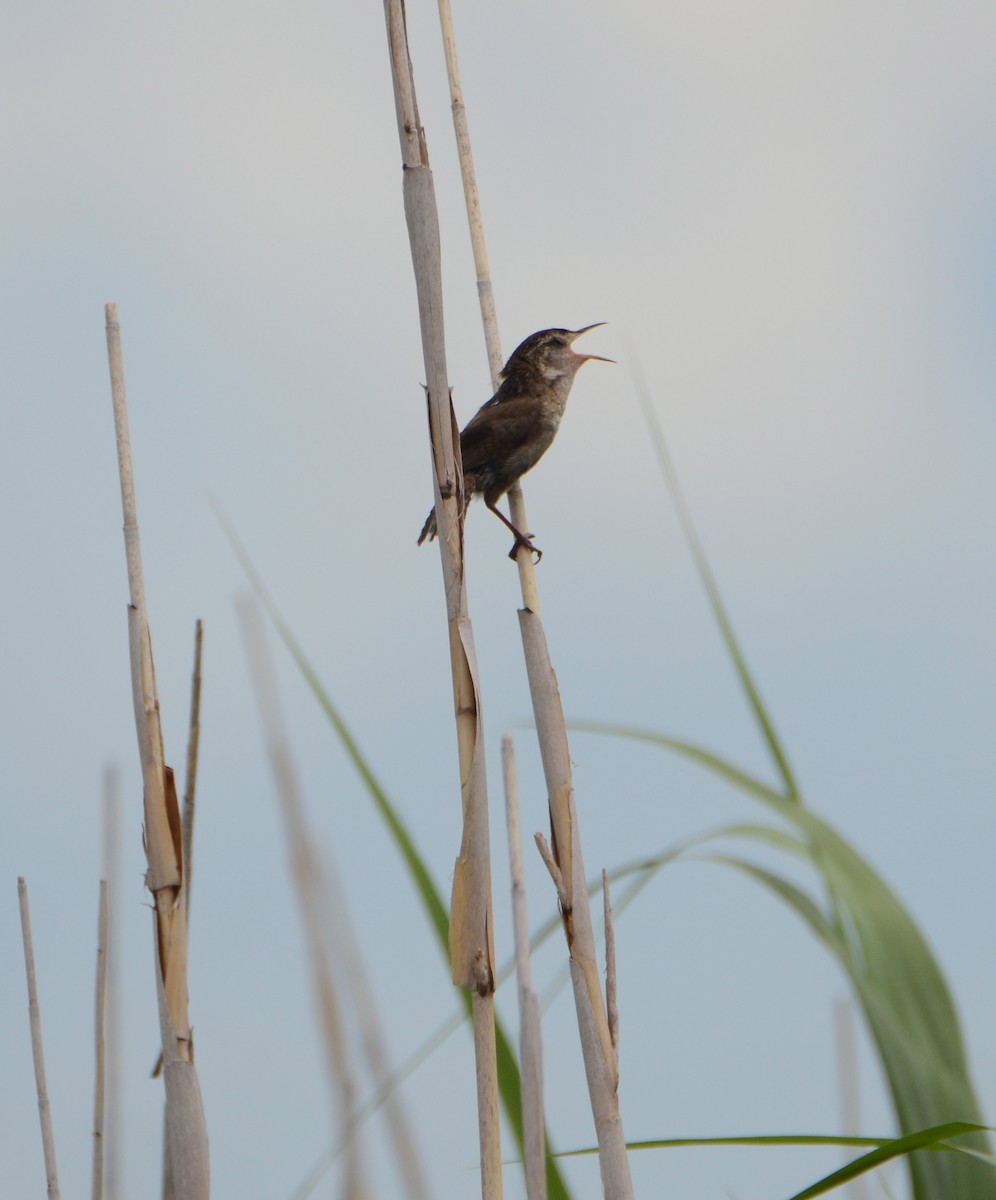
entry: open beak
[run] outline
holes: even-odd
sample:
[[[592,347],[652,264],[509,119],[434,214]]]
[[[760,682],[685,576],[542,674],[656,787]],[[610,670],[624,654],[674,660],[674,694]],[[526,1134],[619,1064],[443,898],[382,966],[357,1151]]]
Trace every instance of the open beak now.
[[[572,342],[585,333],[595,328],[603,326],[605,322],[599,322],[582,328],[572,333],[571,342]],[[610,359],[595,355],[576,355],[584,361],[600,361],[614,364],[615,360]]]

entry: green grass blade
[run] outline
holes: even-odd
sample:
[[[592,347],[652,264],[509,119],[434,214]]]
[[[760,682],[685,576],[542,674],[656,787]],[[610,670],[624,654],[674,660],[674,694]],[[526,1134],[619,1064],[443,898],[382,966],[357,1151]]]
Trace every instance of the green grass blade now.
[[[948,1122],[941,1125],[917,1131],[886,1143],[792,1196],[789,1200],[807,1200],[826,1193],[898,1156],[925,1149],[941,1149],[955,1152],[959,1147],[944,1144],[951,1138],[968,1133],[981,1134],[985,1127],[973,1123],[965,1122]],[[933,1200],[942,1200],[949,1197],[953,1200],[961,1200],[967,1194],[959,1190],[945,1190],[928,1193]],[[940,1157],[931,1156],[928,1161],[943,1161]]]
[[[735,787],[748,792],[767,803],[783,804],[787,801],[784,795],[729,761],[696,743],[662,734],[654,730],[611,723],[586,720],[573,720],[568,722],[568,727],[573,730],[646,742],[659,748],[666,749],[685,757],[716,774]]]
[[[635,356],[631,355],[631,368],[644,416],[659,463],[674,504],[678,519],[709,601],[710,606],[739,681],[784,786],[786,797],[791,800],[799,800],[799,791],[786,754],[735,636],[731,622],[685,501],[674,464],[644,376]]]
[[[805,921],[819,938],[835,949],[833,927],[812,897],[787,879],[752,862],[729,855],[710,855],[706,860],[730,866],[750,876],[767,887],[777,895]]]
[[[877,1148],[892,1144],[895,1139],[883,1137],[864,1137],[843,1135],[796,1134],[775,1134],[647,1139],[627,1143],[627,1149],[633,1151],[682,1148],[696,1148],[708,1146],[753,1146],[758,1147],[781,1146],[848,1146]],[[559,1152],[558,1157],[563,1158],[598,1154],[598,1145]],[[948,1150],[953,1148],[942,1144],[924,1146],[925,1149]]]
[[[984,1159],[990,1166],[996,1166],[996,1160],[978,1154],[970,1148],[952,1144],[951,1139],[965,1135],[977,1135],[985,1132],[985,1127],[968,1122],[948,1122],[941,1125],[916,1131],[898,1139],[832,1135],[790,1134],[721,1136],[711,1137],[650,1139],[626,1143],[629,1151],[714,1146],[839,1146],[871,1147],[870,1151],[793,1195],[789,1200],[807,1200],[826,1193],[897,1157],[917,1151],[930,1151],[940,1154],[960,1154]],[[598,1154],[597,1145],[561,1152],[558,1157],[578,1157]],[[961,1200],[961,1193],[935,1193],[931,1200]]]

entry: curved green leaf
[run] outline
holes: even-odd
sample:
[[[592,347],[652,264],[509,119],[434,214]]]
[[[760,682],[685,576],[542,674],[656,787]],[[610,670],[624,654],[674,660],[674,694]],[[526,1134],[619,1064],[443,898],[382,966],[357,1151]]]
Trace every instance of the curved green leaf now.
[[[807,1200],[826,1193],[898,1156],[925,1149],[958,1150],[959,1147],[947,1145],[948,1139],[964,1134],[972,1133],[977,1136],[983,1134],[985,1127],[967,1122],[949,1122],[935,1127],[921,1130],[887,1142],[863,1156],[792,1196],[789,1200]],[[960,1200],[965,1193],[958,1191],[940,1191],[931,1193],[937,1200],[947,1197],[951,1200]],[[932,1156],[926,1161],[935,1162],[945,1161],[943,1156]],[[961,1156],[952,1156],[951,1162],[959,1161]],[[910,1158],[911,1164],[924,1161]]]
[[[955,1008],[941,970],[915,922],[871,865],[825,821],[726,760],[694,744],[644,730],[585,723],[586,730],[648,741],[690,758],[754,798],[798,830],[802,838],[786,840],[784,830],[764,830],[763,826],[745,827],[743,835],[806,858],[827,889],[827,910],[791,883],[757,865],[730,860],[781,896],[831,949],[852,982],[885,1073],[900,1129],[907,1135],[957,1120],[982,1127],[981,1115],[972,1084]],[[996,1195],[996,1176],[968,1155],[910,1158],[909,1164],[916,1200],[950,1197],[960,1200],[992,1200]],[[984,1156],[990,1151],[985,1134],[974,1133],[970,1146]]]

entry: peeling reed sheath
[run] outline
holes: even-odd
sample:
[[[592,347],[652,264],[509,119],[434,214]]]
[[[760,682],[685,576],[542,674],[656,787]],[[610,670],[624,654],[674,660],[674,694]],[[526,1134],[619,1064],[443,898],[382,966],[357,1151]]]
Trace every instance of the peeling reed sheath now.
[[[402,163],[403,198],[416,284],[428,404],[436,508],[448,626],[459,763],[463,828],[459,856],[455,865],[450,921],[450,957],[453,982],[471,990],[477,1084],[482,1194],[488,1199],[502,1196],[502,1180],[494,1002],[495,955],[493,941],[490,853],[483,728],[475,649],[466,596],[460,512],[463,486],[459,452],[459,433],[450,402],[445,350],[438,216],[426,143],[419,118],[402,0],[385,0],[385,14]]]
[[[532,556],[521,551],[516,555],[523,605],[518,616],[550,807],[553,875],[562,908],[584,1060],[599,1147],[600,1168],[605,1195],[624,1200],[633,1195],[618,1099],[618,1067],[606,1009],[603,1002],[577,820],[567,735],[559,692],[542,624]],[[438,0],[456,136],[489,357],[494,382],[501,363],[496,320],[484,246],[484,233],[459,73],[449,0]],[[529,528],[520,487],[508,490],[512,522],[521,531]]]
[[[182,852],[185,874],[185,886],[188,923],[192,888],[193,838],[195,817],[196,785],[199,753],[203,639],[203,621],[198,619],[195,626],[194,664],[192,672],[185,783],[182,811]]]

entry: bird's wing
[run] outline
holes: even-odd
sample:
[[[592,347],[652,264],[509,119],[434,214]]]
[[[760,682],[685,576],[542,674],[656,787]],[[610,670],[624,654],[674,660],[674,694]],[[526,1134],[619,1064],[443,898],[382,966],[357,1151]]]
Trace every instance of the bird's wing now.
[[[525,405],[514,400],[497,405],[491,404],[481,409],[470,421],[461,434],[461,451],[464,470],[468,475],[487,463],[507,459],[528,444],[533,433],[535,423]]]

